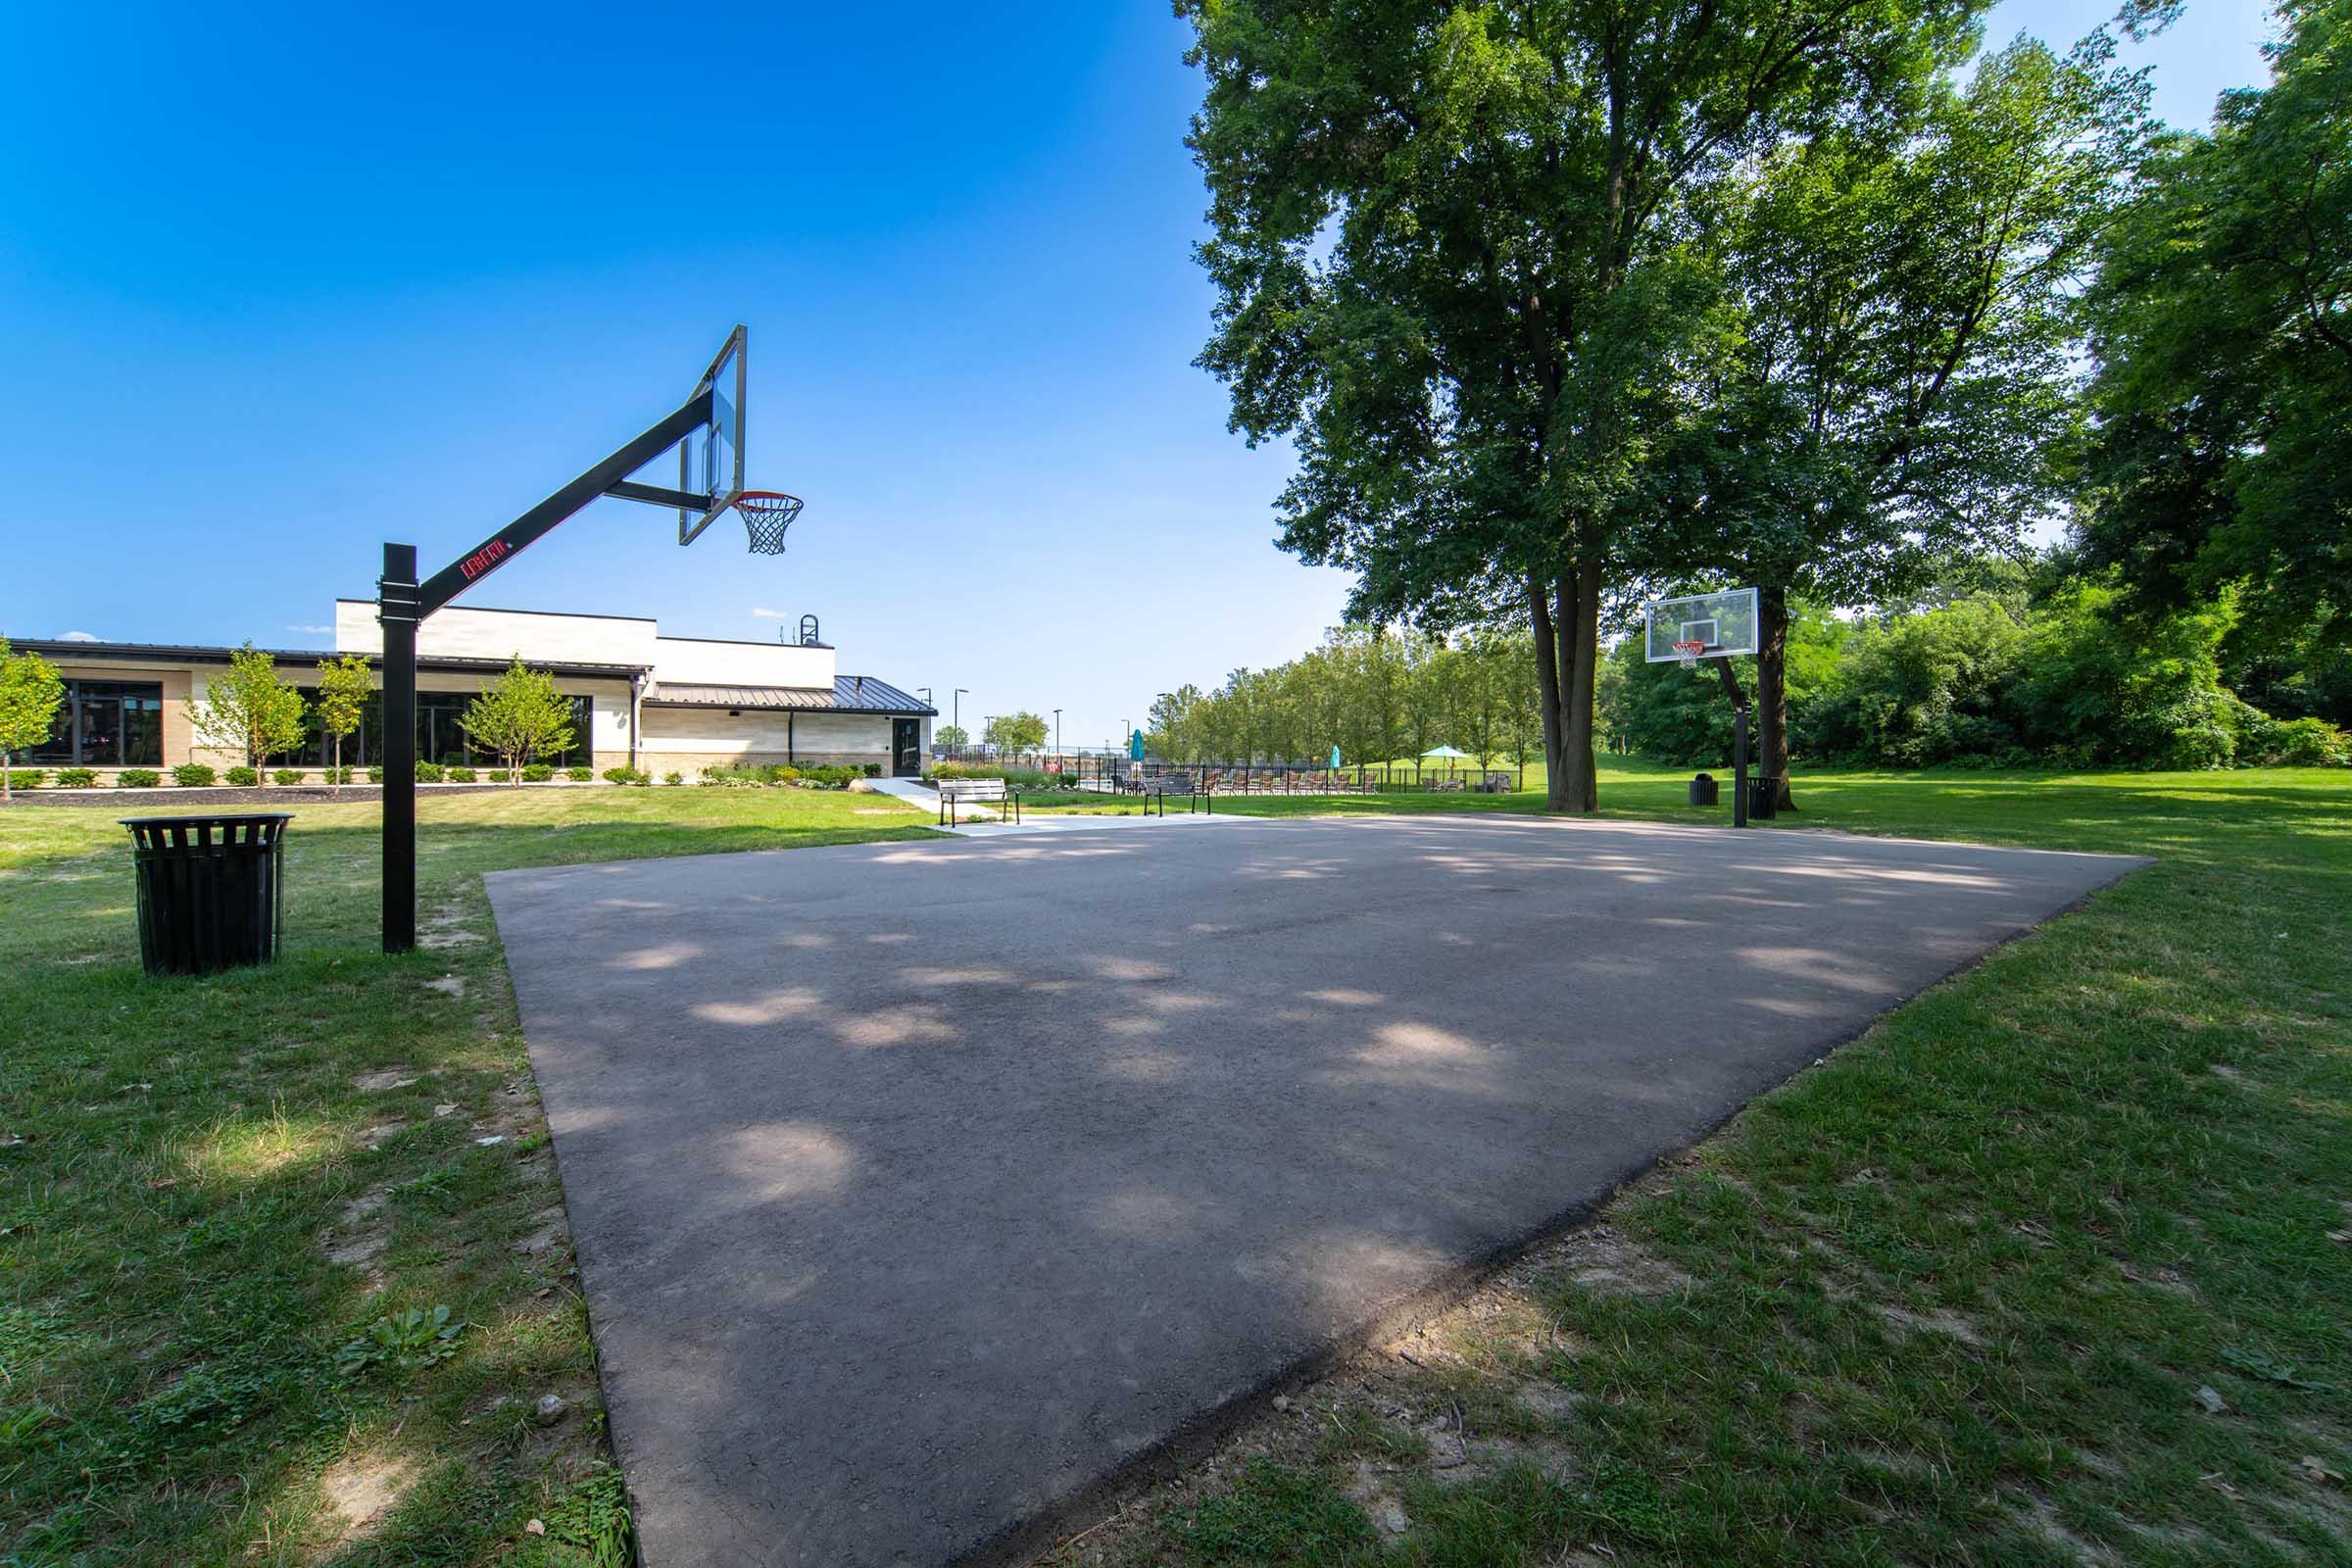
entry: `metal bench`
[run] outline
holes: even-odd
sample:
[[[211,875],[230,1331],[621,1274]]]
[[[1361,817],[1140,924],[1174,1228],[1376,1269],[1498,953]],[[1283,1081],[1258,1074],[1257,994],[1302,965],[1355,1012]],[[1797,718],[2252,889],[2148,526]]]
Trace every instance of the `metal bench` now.
[[[1004,808],[1009,808],[1011,819],[1017,825],[1021,819],[1021,791],[1000,778],[939,779],[938,786],[940,801],[939,824],[943,826],[956,826],[956,806],[977,804],[997,806],[1002,820]]]
[[[1166,800],[1170,795],[1181,794],[1188,797],[1188,811],[1213,813],[1213,796],[1204,779],[1198,779],[1190,772],[1177,771],[1142,779],[1138,792],[1143,796],[1145,816],[1152,814],[1152,805],[1157,802],[1159,815],[1166,815]]]

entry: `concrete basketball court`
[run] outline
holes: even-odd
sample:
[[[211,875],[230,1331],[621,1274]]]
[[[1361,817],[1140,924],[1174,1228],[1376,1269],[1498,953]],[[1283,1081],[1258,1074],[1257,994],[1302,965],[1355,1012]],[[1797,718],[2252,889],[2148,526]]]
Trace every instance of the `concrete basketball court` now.
[[[487,878],[554,1137],[621,1458],[650,1568],[711,1563],[917,1567],[1014,1544],[1103,1478],[1593,1201],[1927,985],[2144,862],[2125,858],[1774,831],[1440,815],[1251,820],[1196,832],[1138,817],[1122,832],[1019,834],[503,872]]]

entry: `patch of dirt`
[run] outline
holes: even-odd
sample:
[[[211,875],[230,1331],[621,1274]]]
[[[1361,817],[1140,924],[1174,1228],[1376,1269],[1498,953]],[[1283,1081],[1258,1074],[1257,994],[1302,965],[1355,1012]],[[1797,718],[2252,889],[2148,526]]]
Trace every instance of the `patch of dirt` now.
[[[1342,1490],[1364,1513],[1381,1539],[1394,1540],[1405,1534],[1410,1529],[1410,1520],[1391,1487],[1396,1471],[1394,1466],[1377,1466],[1359,1460]]]
[[[434,980],[424,982],[424,989],[454,998],[461,998],[466,994],[466,979],[453,973]]]
[[[327,1536],[321,1557],[355,1538],[370,1533],[402,1498],[416,1478],[415,1462],[398,1455],[345,1455],[321,1474],[322,1517]]]
[[[1544,1271],[1548,1274],[1565,1274],[1568,1282],[1584,1290],[1601,1294],[1659,1296],[1690,1290],[1697,1283],[1690,1275],[1658,1258],[1606,1224],[1592,1226],[1563,1239],[1544,1258]]]
[[[456,906],[445,906],[426,913],[419,922],[418,947],[427,950],[443,950],[484,943],[486,937],[467,926],[467,912]]]
[[[352,1079],[354,1089],[363,1093],[381,1093],[407,1087],[416,1083],[421,1075],[410,1069],[392,1068],[360,1075]]]
[[[2121,1559],[2107,1548],[2078,1537],[2061,1523],[2055,1506],[2046,1499],[2035,1499],[2022,1514],[2023,1521],[2053,1547],[2086,1568],[2105,1568],[2120,1563]]]
[[[564,1208],[560,1204],[547,1206],[532,1215],[534,1230],[514,1246],[514,1250],[526,1256],[536,1257],[558,1250],[568,1239],[568,1227]]]
[[[396,1119],[391,1121],[363,1129],[359,1136],[359,1142],[365,1150],[370,1152],[378,1152],[384,1142],[406,1130],[408,1123],[404,1120]]]
[[[1875,1308],[1888,1324],[1907,1334],[1932,1332],[1944,1334],[1973,1348],[1982,1348],[1985,1342],[1974,1323],[1964,1315],[1948,1309],[1914,1310],[1887,1304],[1879,1304]]]

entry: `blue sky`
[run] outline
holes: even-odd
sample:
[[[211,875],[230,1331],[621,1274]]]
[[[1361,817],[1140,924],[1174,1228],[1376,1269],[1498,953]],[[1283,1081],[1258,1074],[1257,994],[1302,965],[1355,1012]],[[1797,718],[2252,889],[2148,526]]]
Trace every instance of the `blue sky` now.
[[[1269,543],[1288,458],[1226,434],[1223,390],[1193,367],[1211,298],[1190,257],[1203,197],[1181,138],[1197,96],[1180,26],[1155,0],[1005,7],[911,6],[883,27],[867,8],[782,4],[698,7],[690,24],[643,7],[452,7],[397,24],[344,8],[22,5],[0,32],[0,460],[9,474],[0,632],[325,648],[333,597],[370,595],[383,539],[416,542],[428,570],[453,559],[678,402],[733,321],[752,326],[751,480],[808,498],[784,558],[749,558],[732,519],[681,552],[668,514],[602,501],[506,567],[465,602],[648,614],[678,634],[762,638],[813,611],[850,670],[965,696],[964,716],[1062,707],[1067,742],[1103,741],[1167,686],[1295,656],[1339,614],[1347,583]],[[2219,88],[2260,79],[2264,9],[2243,0],[2191,0],[2186,21],[2147,50],[2167,119],[2201,123]],[[2112,12],[2112,0],[2012,0],[1988,29],[2070,39]]]

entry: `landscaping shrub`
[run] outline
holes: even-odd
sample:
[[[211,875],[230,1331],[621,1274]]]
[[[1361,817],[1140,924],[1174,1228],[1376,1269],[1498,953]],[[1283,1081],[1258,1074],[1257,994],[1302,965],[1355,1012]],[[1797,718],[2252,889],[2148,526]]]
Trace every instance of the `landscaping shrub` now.
[[[368,781],[373,784],[382,784],[384,776],[384,769],[380,766],[370,766],[366,769]]]
[[[881,776],[883,770],[881,764],[869,762],[863,765],[863,775],[868,778],[877,778]]]
[[[470,766],[460,764],[444,767],[441,771],[448,782],[457,783],[477,783],[478,776],[476,770]]]
[[[638,782],[641,776],[637,770],[624,765],[616,765],[604,770],[602,775],[605,780],[615,785],[624,785]]]
[[[673,770],[664,774],[664,784],[671,786],[677,786],[683,784],[683,777],[680,772]]]
[[[590,767],[583,765],[575,765],[565,769],[565,775],[570,781],[583,783],[591,781],[595,775]]]
[[[947,761],[936,764],[928,776],[933,779],[1002,778],[1010,785],[1024,789],[1042,789],[1059,781],[1059,775],[1049,775],[1041,769],[1020,767],[995,763]]]
[[[2313,716],[2282,720],[2256,713],[2240,733],[2239,760],[2254,765],[2342,766],[2352,761],[2352,736],[2325,719]]]
[[[46,771],[42,769],[20,769],[12,768],[10,774],[13,787],[17,789],[38,789],[46,777]]]
[[[95,770],[84,767],[70,767],[61,769],[56,774],[56,785],[61,788],[85,788],[93,786],[96,782]]]
[[[444,777],[444,767],[439,763],[420,761],[416,764],[415,771],[416,780],[420,783],[441,782]]]
[[[854,768],[837,765],[818,765],[800,769],[800,781],[804,786],[830,789],[846,788],[851,779],[857,775]]]
[[[304,782],[304,774],[298,769],[281,769],[273,770],[271,775],[273,783],[280,786],[289,786],[298,785]]]
[[[223,777],[226,784],[235,787],[252,787],[258,784],[259,776],[255,768],[241,764],[227,768]]]
[[[212,786],[219,775],[211,765],[191,762],[177,765],[171,772],[175,785],[192,788]]]
[[[553,778],[555,770],[551,764],[541,763],[531,763],[521,769],[522,780],[527,783],[541,783],[549,781]]]
[[[162,776],[158,771],[147,769],[124,769],[118,772],[115,782],[118,788],[155,788],[162,782]]]
[[[322,769],[322,777],[326,783],[347,784],[353,782],[354,768],[349,765],[338,767]]]

